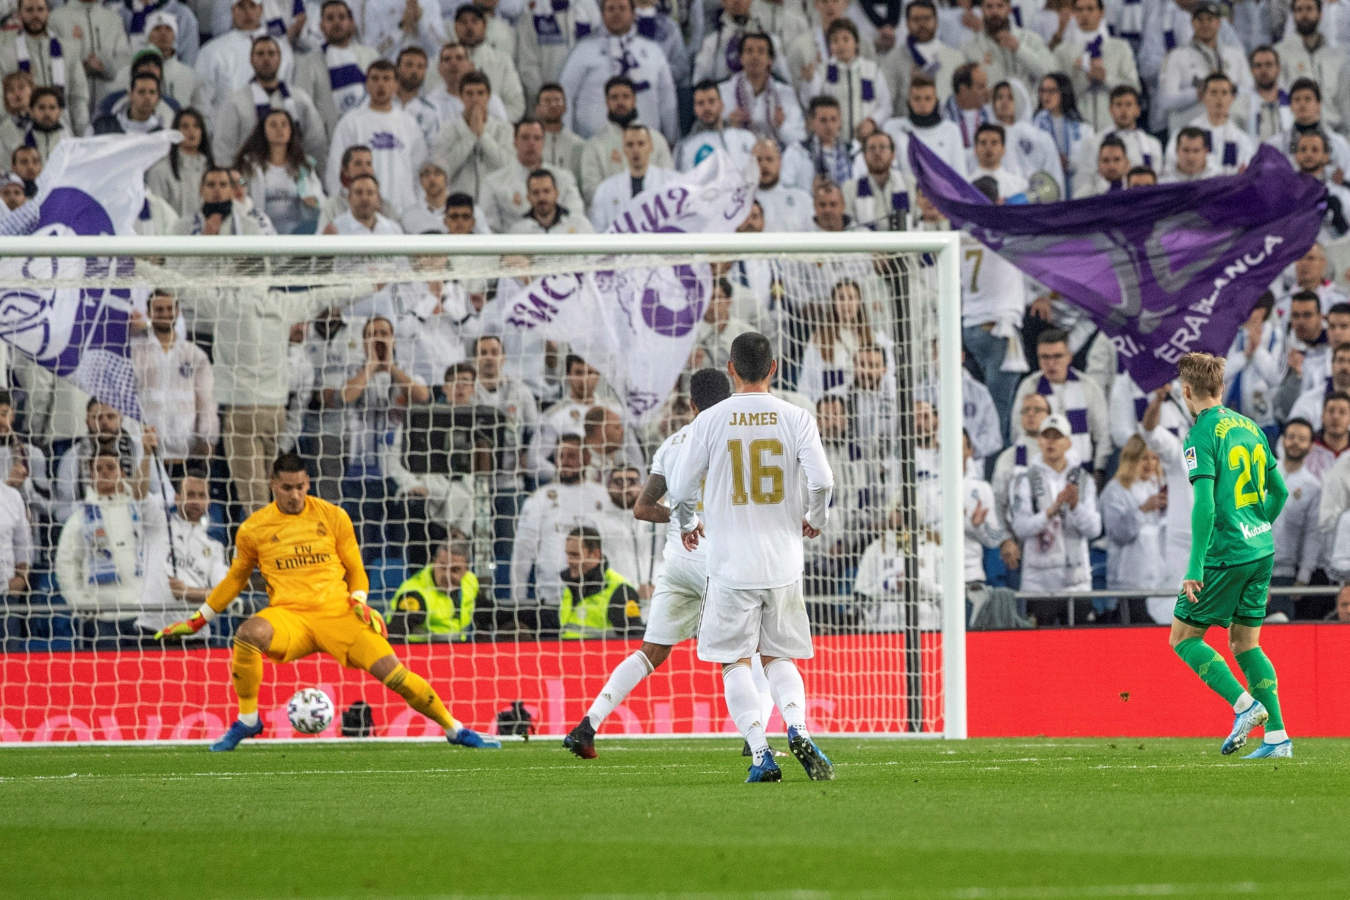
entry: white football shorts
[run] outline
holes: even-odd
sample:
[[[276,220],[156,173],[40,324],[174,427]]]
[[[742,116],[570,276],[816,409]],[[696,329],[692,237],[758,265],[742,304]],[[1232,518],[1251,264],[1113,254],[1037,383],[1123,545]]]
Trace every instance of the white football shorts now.
[[[760,654],[766,657],[783,657],[791,659],[807,659],[814,655],[809,623],[800,580],[788,586],[758,589],[735,589],[709,582],[698,632],[698,657],[705,661],[725,664]]]
[[[705,563],[669,554],[663,571],[656,580],[643,641],[666,646],[674,646],[695,636],[698,631],[699,615],[707,583]]]

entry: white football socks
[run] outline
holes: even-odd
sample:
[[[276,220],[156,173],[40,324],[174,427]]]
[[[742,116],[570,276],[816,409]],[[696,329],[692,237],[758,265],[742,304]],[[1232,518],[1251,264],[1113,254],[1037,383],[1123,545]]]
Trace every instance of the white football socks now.
[[[252,713],[239,713],[238,718],[241,722],[250,728],[256,726],[259,720],[259,713],[256,711]]]
[[[751,748],[755,765],[760,764],[768,750],[768,744],[764,729],[764,722],[759,709],[760,700],[749,667],[738,664],[723,667],[724,691],[727,708],[732,720]]]
[[[768,680],[765,673],[761,657],[757,654],[751,658],[751,671],[755,685],[760,697],[760,707],[761,721],[766,730],[771,718],[774,707],[774,701]]]
[[[764,669],[774,701],[780,712],[787,727],[795,730],[803,735],[807,735],[806,726],[806,705],[804,684],[800,674],[793,661],[785,658],[775,658]]]
[[[654,667],[644,653],[640,649],[623,660],[613,671],[609,679],[594,700],[587,713],[592,728],[598,731],[603,721],[645,677],[654,671]]]
[[[1233,705],[1235,713],[1241,713],[1248,709],[1255,701],[1254,697],[1245,690]]]
[[[1265,731],[1263,738],[1264,743],[1273,744],[1281,743],[1288,739],[1287,732],[1283,729],[1277,730]]]

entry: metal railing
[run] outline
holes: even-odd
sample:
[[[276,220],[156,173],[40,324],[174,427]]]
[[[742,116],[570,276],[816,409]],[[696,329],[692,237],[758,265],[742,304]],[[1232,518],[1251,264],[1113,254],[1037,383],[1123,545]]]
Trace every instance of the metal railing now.
[[[1060,591],[1055,592],[1016,591],[1015,596],[1020,600],[1045,601],[1062,601],[1066,602],[1067,626],[1075,627],[1075,601],[1112,598],[1123,600],[1167,596],[1168,592],[1155,589],[1117,589],[1111,590]],[[1270,596],[1297,596],[1302,597],[1329,596],[1334,597],[1341,589],[1340,585],[1319,586],[1272,586],[1269,590]],[[1129,603],[1120,604],[1121,624],[1130,624]]]

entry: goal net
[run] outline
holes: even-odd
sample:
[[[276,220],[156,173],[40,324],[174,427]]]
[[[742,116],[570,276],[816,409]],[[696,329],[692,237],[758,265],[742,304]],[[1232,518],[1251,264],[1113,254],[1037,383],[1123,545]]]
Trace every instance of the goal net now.
[[[0,742],[197,740],[217,737],[235,715],[229,672],[232,633],[268,600],[260,577],[199,637],[156,642],[152,632],[193,612],[227,567],[240,521],[271,500],[267,472],[277,452],[295,451],[307,462],[313,492],[350,513],[370,584],[370,604],[385,613],[396,653],[435,687],[459,721],[487,732],[519,733],[524,710],[536,735],[562,735],[579,719],[614,667],[636,648],[662,571],[667,526],[638,520],[632,512],[660,442],[691,420],[689,376],[702,367],[725,370],[733,337],[750,329],[770,337],[778,363],[775,393],[815,414],[836,480],[829,525],[807,543],[804,590],[815,636],[816,657],[801,664],[814,732],[965,737],[960,336],[955,235],[645,235],[550,238],[267,238],[46,238],[43,246],[0,243],[7,387],[0,413],[6,480],[0,558],[12,557],[0,659]],[[295,737],[284,707],[298,687],[320,686],[342,712],[326,734],[418,737],[440,733],[373,678],[318,652],[287,665],[267,664],[260,699],[266,737]],[[613,713],[602,735],[732,734],[717,666],[699,661],[688,640]],[[53,360],[50,347],[70,328],[84,352]],[[613,604],[607,570],[632,587],[635,603]]]

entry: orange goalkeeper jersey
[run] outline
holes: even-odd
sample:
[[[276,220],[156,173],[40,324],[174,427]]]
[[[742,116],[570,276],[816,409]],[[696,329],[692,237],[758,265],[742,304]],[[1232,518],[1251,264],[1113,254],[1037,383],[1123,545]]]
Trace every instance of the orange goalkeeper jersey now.
[[[265,578],[271,605],[301,612],[345,607],[349,593],[369,586],[351,520],[343,508],[309,495],[301,514],[284,514],[273,502],[250,516],[241,526],[236,537],[236,554],[226,578],[212,591],[207,602],[214,609],[221,612],[246,586],[255,566]]]

